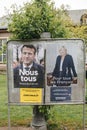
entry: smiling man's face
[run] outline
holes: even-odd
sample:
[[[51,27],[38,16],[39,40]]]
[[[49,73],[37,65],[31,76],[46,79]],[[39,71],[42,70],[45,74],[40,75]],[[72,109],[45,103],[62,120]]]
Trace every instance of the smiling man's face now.
[[[25,65],[28,66],[32,63],[33,63],[33,62],[35,58],[35,50],[32,48],[30,48],[24,47],[22,51],[22,60]]]

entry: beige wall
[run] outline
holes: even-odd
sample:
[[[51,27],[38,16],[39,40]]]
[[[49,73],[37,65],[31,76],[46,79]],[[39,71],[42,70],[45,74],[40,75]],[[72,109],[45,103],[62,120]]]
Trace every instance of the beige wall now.
[[[10,33],[6,32],[8,33],[0,33],[0,39],[5,38],[6,38],[10,37]]]

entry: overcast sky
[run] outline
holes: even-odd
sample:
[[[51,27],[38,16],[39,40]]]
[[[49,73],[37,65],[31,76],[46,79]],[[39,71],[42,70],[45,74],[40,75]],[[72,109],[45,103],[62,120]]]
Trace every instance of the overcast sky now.
[[[64,6],[69,5],[70,8],[68,8],[72,10],[79,9],[87,9],[87,0],[53,0],[51,1],[55,2],[55,6],[58,8],[61,8],[59,7],[63,4],[66,5]],[[1,17],[6,14],[6,9],[11,10],[11,6],[12,4],[16,4],[17,6],[21,5],[22,7],[24,3],[32,1],[33,0],[0,0],[0,17]]]

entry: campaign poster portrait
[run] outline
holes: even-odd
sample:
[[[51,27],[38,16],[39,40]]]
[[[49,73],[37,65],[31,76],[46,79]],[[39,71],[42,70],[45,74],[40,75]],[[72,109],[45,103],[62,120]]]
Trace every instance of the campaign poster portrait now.
[[[44,68],[42,64],[40,62],[41,58],[39,61],[38,58],[38,54],[36,54],[40,52],[36,52],[37,50],[36,51],[37,45],[36,47],[32,44],[26,44],[28,45],[24,44],[20,46],[16,45],[14,45],[13,50],[13,71],[14,87],[17,88],[43,88],[44,86]],[[42,54],[44,52],[43,50]],[[44,61],[44,56],[43,59]]]
[[[7,64],[11,65],[11,69],[10,67],[11,73],[10,71],[11,75],[10,77],[11,79],[12,80],[9,88],[10,94],[12,96],[11,100],[13,101],[11,102],[29,103],[43,103],[44,83],[45,70],[44,69],[44,62],[45,64],[44,57],[45,53],[44,52],[44,47],[39,43],[36,44],[35,42],[24,42],[26,43],[15,41],[13,41],[8,43],[8,48],[10,51],[8,52],[8,56],[10,55],[11,64],[9,63]],[[12,97],[15,95],[15,98]]]
[[[84,86],[84,72],[85,74],[84,67],[84,45],[82,40],[75,40],[71,39],[73,40],[57,40],[51,41],[51,42],[47,44],[46,49],[46,73],[47,79],[46,96],[46,103],[50,104],[57,103],[74,103],[83,102],[84,100],[84,92],[83,94]],[[50,65],[49,63],[50,61]]]

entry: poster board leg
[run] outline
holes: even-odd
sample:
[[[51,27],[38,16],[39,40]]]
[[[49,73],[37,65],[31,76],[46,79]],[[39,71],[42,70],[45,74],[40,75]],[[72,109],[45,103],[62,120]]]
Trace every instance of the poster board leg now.
[[[86,105],[84,101],[83,106],[83,130],[85,130],[85,129],[86,125],[85,127],[86,121]]]
[[[10,104],[8,102],[8,130],[11,130],[11,126],[10,113]]]

